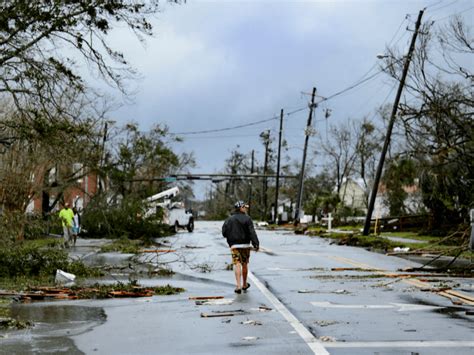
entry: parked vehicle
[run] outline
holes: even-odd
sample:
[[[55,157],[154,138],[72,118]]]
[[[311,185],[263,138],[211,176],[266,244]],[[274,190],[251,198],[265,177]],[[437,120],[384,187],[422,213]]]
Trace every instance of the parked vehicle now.
[[[180,228],[184,228],[191,232],[194,230],[194,218],[191,210],[184,208],[184,204],[181,202],[171,202],[171,199],[180,193],[178,187],[174,187],[154,195],[146,199],[146,203],[149,205],[145,216],[149,216],[153,214],[163,214],[163,223],[168,224],[176,233]]]

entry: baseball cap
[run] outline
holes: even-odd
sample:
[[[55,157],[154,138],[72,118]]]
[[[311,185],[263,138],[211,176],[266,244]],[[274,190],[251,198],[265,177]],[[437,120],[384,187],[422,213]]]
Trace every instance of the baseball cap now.
[[[234,204],[235,209],[236,208],[250,207],[249,206],[249,205],[243,201],[241,200],[240,200],[238,201]]]

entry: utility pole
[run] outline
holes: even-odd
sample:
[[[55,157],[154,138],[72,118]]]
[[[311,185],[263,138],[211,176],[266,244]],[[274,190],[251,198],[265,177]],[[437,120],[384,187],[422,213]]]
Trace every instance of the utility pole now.
[[[369,202],[368,210],[363,231],[363,235],[368,235],[370,231],[371,220],[379,184],[388,147],[390,143],[392,130],[394,125],[399,103],[413,53],[415,46],[416,40],[421,23],[421,19],[425,10],[421,10],[418,16],[408,53],[406,57],[402,74],[389,121],[383,147],[377,168],[375,177]]]
[[[108,123],[109,122],[105,121],[104,126],[104,130],[101,148],[100,167],[101,171],[103,167],[103,166],[105,162],[105,146],[107,139],[108,127]],[[103,180],[99,174],[98,180],[99,184],[99,192],[105,191],[105,184]],[[84,178],[87,179],[87,176]]]
[[[264,166],[263,175],[266,175],[267,171],[268,161],[269,146],[270,140],[270,132],[268,129],[267,131],[262,133],[261,135],[264,140],[265,147],[265,151]],[[263,203],[264,209],[263,207],[262,221],[265,221],[267,216],[267,203],[268,205],[267,196],[267,177],[264,177],[263,184],[263,194],[262,192]]]
[[[278,223],[278,206],[279,184],[280,166],[281,150],[281,146],[282,138],[284,110],[282,108],[281,110],[280,119],[279,140],[278,145],[277,164],[276,181],[275,190],[276,188],[275,194],[274,221],[273,221],[275,224]]]
[[[248,204],[249,205],[248,214],[250,215],[251,208],[252,206],[251,202],[252,198],[252,182],[250,182],[249,187]],[[251,168],[250,173],[253,174],[254,170],[254,150],[252,150],[251,157]]]
[[[308,118],[307,125],[305,132],[305,140],[303,156],[300,177],[296,208],[295,212],[295,216],[294,225],[298,225],[299,221],[299,216],[301,207],[303,190],[304,176],[305,167],[307,151],[308,141],[311,134],[311,126],[313,111],[317,106],[315,102],[316,89],[314,86],[312,93],[311,103],[309,106],[310,109]]]

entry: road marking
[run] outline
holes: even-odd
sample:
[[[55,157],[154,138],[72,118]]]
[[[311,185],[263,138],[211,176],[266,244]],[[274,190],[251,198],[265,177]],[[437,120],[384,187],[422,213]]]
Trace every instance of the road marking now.
[[[372,342],[336,342],[326,343],[324,347],[331,348],[379,348],[383,347],[396,348],[410,348],[419,347],[426,348],[431,347],[438,348],[445,347],[449,348],[456,347],[474,347],[474,341],[376,341]]]
[[[413,304],[408,304],[390,303],[386,305],[371,305],[349,304],[337,304],[325,301],[323,302],[310,302],[313,306],[317,307],[330,308],[358,309],[378,309],[399,308],[398,310],[399,312],[408,311],[424,311],[438,309],[443,307],[423,305]]]
[[[463,293],[458,291],[452,290],[448,290],[444,291],[436,292],[438,295],[448,298],[452,300],[459,300],[466,304],[470,305],[474,305],[474,298],[469,295]],[[380,270],[381,274],[389,276],[396,276],[396,273],[386,271],[382,269],[378,269],[367,264],[361,263],[360,262],[343,257],[337,256],[329,256],[330,259],[341,261],[348,264],[359,267],[366,268],[370,268]],[[401,280],[404,283],[421,288],[431,288],[432,286],[430,283],[421,281],[415,278],[408,278],[402,277]]]
[[[320,256],[329,257],[329,255],[324,253],[312,252],[294,252],[288,251],[290,252],[282,251],[278,251],[278,254],[281,255],[294,255],[313,256]]]
[[[283,316],[290,324],[311,349],[314,354],[323,355],[329,355],[329,353],[324,347],[302,323],[280,302],[268,289],[263,283],[259,281],[255,275],[249,271],[248,276],[250,280],[254,283],[268,300],[272,303],[276,310],[282,314]]]

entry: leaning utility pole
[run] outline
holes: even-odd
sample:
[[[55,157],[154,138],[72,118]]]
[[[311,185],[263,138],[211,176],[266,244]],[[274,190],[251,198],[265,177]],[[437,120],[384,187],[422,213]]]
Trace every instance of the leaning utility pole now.
[[[250,213],[252,205],[251,201],[252,199],[252,182],[250,182],[249,185],[248,203],[249,206],[248,213],[250,216]],[[252,150],[251,157],[251,168],[250,173],[253,174],[254,172],[254,150]]]
[[[303,156],[301,170],[299,178],[300,178],[299,185],[295,214],[294,225],[298,225],[299,221],[299,216],[301,207],[303,190],[304,176],[305,165],[306,161],[307,149],[309,137],[311,133],[311,126],[313,111],[317,106],[315,102],[316,89],[314,86],[312,93],[311,103],[309,106],[310,109],[308,118],[307,125],[305,132],[305,140]]]
[[[279,140],[278,145],[277,164],[276,181],[275,186],[276,192],[275,190],[274,219],[274,223],[278,223],[278,206],[279,184],[280,167],[281,149],[282,134],[283,126],[283,119],[284,115],[283,114],[284,110],[282,108],[281,110],[280,119]]]
[[[404,86],[410,63],[415,46],[416,40],[421,23],[421,19],[425,10],[421,10],[419,13],[414,32],[404,66],[398,89],[388,125],[383,147],[377,169],[370,197],[367,214],[363,231],[363,235],[368,235],[370,231],[371,220],[379,184],[388,147],[390,143],[392,131],[394,124],[402,91]]]

